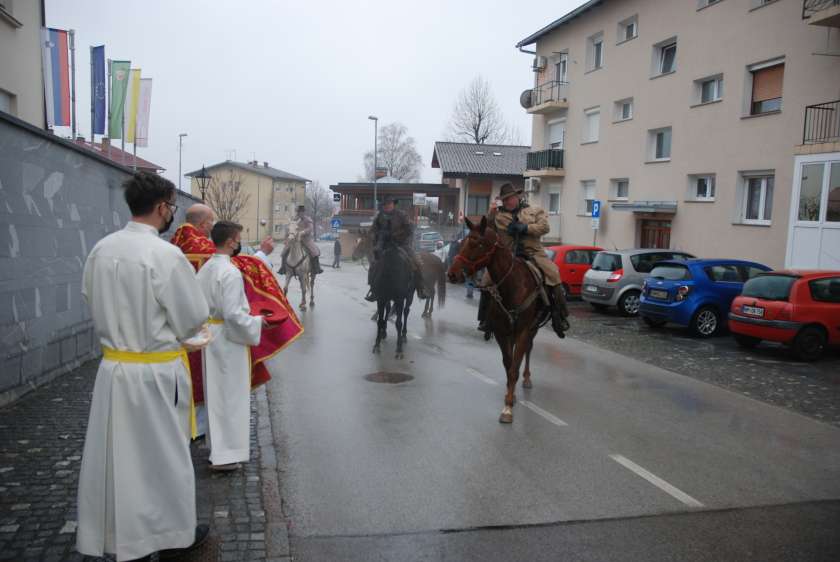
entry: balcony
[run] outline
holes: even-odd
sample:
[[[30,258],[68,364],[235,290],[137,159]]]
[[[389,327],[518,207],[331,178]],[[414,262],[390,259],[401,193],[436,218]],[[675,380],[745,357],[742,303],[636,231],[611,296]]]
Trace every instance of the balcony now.
[[[520,98],[520,102],[529,114],[545,114],[569,108],[567,99],[568,91],[568,82],[552,81],[542,84],[530,90],[523,92]]]
[[[565,176],[564,163],[564,151],[561,149],[549,149],[545,150],[530,152],[527,155],[525,177],[561,177]]]
[[[829,102],[806,106],[804,123],[802,144],[796,150],[796,154],[807,154],[833,152],[840,152],[840,99]]]
[[[807,21],[808,24],[830,27],[840,28],[840,0],[803,0],[802,19]]]

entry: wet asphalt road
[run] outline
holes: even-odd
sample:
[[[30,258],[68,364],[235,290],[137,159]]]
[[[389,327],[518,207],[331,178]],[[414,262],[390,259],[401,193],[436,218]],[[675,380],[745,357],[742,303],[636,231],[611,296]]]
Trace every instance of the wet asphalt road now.
[[[512,426],[498,424],[504,389],[500,355],[494,342],[484,343],[474,328],[475,305],[464,300],[462,288],[451,288],[446,307],[424,322],[416,305],[409,326],[409,340],[405,360],[395,360],[393,324],[381,355],[370,354],[376,327],[369,319],[374,306],[363,301],[364,270],[351,264],[338,271],[330,270],[317,282],[316,308],[303,314],[307,334],[273,363],[275,375],[268,388],[280,461],[283,509],[290,522],[292,553],[302,560],[840,560],[840,428],[574,339],[559,340],[546,329],[539,335],[532,358],[533,390],[519,390]],[[414,379],[397,385],[369,382],[363,376],[380,371],[409,374]],[[299,300],[298,290],[290,290],[290,301]]]

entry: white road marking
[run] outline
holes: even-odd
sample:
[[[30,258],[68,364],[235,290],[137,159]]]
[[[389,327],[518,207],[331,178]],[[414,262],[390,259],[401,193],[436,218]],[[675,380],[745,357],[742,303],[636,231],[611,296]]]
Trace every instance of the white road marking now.
[[[565,427],[569,425],[566,422],[560,419],[549,412],[541,408],[530,402],[523,400],[519,401],[522,405],[536,413],[551,423],[560,427]]]
[[[467,368],[466,373],[478,379],[487,384],[496,386],[500,384],[476,370],[471,368]]]
[[[636,474],[667,493],[684,504],[690,507],[703,508],[704,504],[650,472],[621,455],[614,454],[609,456],[615,461]]]
[[[415,334],[411,334],[411,337],[416,340],[421,340],[423,339],[422,336]]]

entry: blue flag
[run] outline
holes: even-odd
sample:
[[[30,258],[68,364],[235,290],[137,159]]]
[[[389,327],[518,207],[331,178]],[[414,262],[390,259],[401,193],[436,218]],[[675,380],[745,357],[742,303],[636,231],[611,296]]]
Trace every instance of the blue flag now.
[[[91,88],[92,103],[94,115],[93,130],[94,134],[105,134],[106,112],[106,80],[105,57],[104,46],[91,47],[91,64],[92,70]]]

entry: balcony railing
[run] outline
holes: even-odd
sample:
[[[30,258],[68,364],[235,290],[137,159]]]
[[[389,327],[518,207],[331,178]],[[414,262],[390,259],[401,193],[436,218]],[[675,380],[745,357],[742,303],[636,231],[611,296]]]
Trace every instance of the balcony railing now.
[[[827,9],[834,6],[840,6],[840,0],[803,0],[802,19],[807,19],[823,10]]]
[[[542,84],[534,88],[531,99],[532,103],[532,107],[540,105],[544,103],[555,101],[564,101],[567,97],[568,82],[551,81]]]
[[[803,134],[803,144],[815,144],[831,142],[840,142],[840,100],[807,106],[806,107]]]
[[[562,169],[564,166],[564,151],[561,149],[548,149],[540,151],[530,152],[527,155],[526,168],[529,170],[542,170],[551,168]]]

